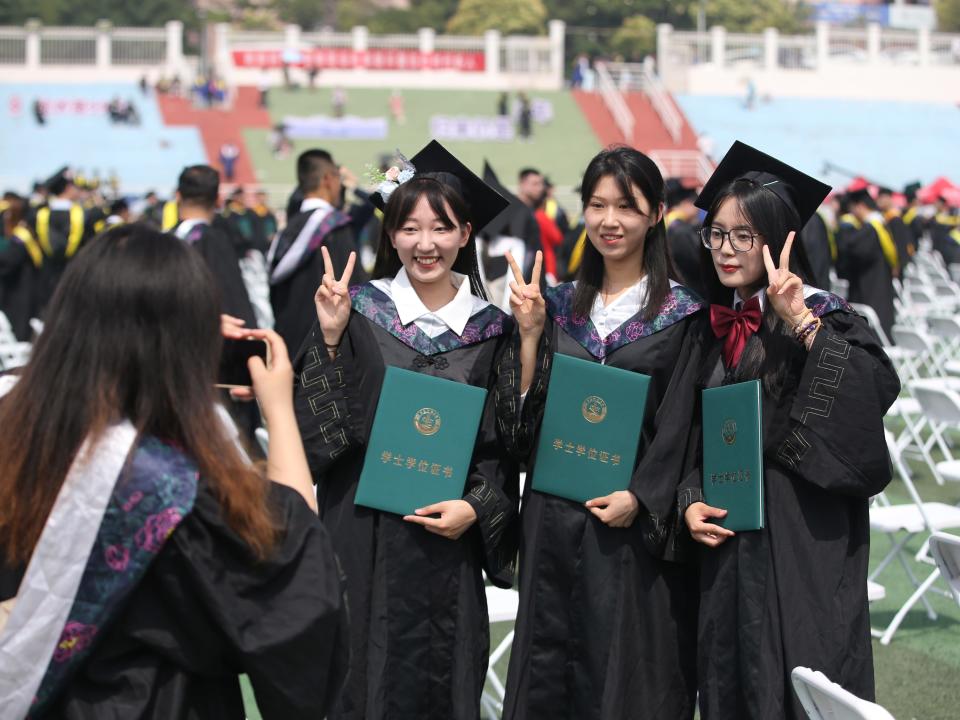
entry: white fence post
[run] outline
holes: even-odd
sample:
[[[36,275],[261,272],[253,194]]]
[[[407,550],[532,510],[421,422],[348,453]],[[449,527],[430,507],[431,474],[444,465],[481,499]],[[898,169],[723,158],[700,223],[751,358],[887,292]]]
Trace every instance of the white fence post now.
[[[764,66],[766,70],[771,71],[776,70],[778,66],[778,55],[779,33],[776,28],[766,28],[763,33],[764,49]]]
[[[183,47],[182,43],[183,23],[180,21],[170,21],[165,24],[166,34],[165,62],[166,66],[165,74],[171,74],[178,73],[183,65]]]
[[[711,30],[711,61],[716,67],[721,68],[725,65],[726,35],[726,31],[724,27],[720,26],[714,26]]]
[[[495,77],[501,73],[500,62],[500,54],[501,36],[499,31],[495,30],[487,30],[484,35],[485,72],[486,76]]]
[[[560,89],[564,88],[565,74],[564,49],[565,35],[565,23],[561,20],[551,20],[548,25],[548,29],[550,42],[550,64],[551,74],[554,79],[556,89]]]
[[[31,19],[26,24],[26,29],[28,33],[25,42],[25,64],[27,68],[33,70],[39,68],[41,56],[40,51],[40,31],[42,26],[39,20]]]
[[[823,69],[829,62],[829,26],[827,22],[819,20],[816,24],[816,69]]]
[[[368,47],[368,40],[369,36],[368,29],[364,26],[357,26],[352,29],[352,47],[355,52],[365,52]]]
[[[293,24],[288,24],[284,26],[284,50],[287,51],[299,52],[301,40],[301,29],[299,25]]]
[[[672,25],[663,23],[657,25],[656,30],[656,70],[661,78],[665,78],[669,69],[670,47],[673,29]]]
[[[872,65],[877,63],[880,57],[881,35],[881,28],[878,23],[872,22],[867,25],[867,48],[868,62]]]
[[[222,78],[226,78],[232,69],[232,61],[230,43],[230,25],[226,23],[217,23],[214,27],[214,43],[213,66],[217,74]]]
[[[921,27],[918,31],[918,50],[919,66],[929,66],[930,62],[930,42],[931,40],[930,29],[926,27]]]
[[[99,20],[96,24],[95,61],[97,70],[104,70],[109,68],[111,64],[112,49],[111,46],[111,34],[112,24],[107,20]]]
[[[434,28],[420,28],[418,31],[419,51],[425,54],[433,52],[435,47],[435,40],[436,34]]]

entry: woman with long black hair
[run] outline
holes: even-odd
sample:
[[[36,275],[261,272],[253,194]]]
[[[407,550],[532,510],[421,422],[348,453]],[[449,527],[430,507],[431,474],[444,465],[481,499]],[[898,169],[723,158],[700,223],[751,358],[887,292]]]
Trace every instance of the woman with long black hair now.
[[[479,716],[489,645],[483,570],[494,584],[510,587],[516,556],[517,471],[501,444],[495,415],[496,361],[512,330],[508,316],[486,301],[477,262],[475,234],[508,204],[434,140],[404,167],[392,169],[374,199],[385,211],[373,281],[349,288],[353,254],[342,277],[336,279],[324,247],[327,270],[316,296],[317,321],[295,361],[297,415],[318,494],[320,516],[330,530],[346,576],[351,613],[351,668],[345,691],[329,717],[338,719],[476,720]],[[375,412],[388,365],[489,390],[462,498],[436,503],[404,517],[355,504],[355,499]]]
[[[638,460],[627,489],[580,503],[533,490],[529,481],[523,495],[519,590],[520,604],[510,662],[504,716],[513,720],[554,719],[685,718],[693,716],[695,685],[696,572],[676,559],[675,497],[682,474],[694,403],[695,369],[685,362],[698,336],[691,331],[702,303],[674,279],[664,223],[664,181],[654,161],[630,147],[602,150],[584,172],[581,192],[587,239],[577,280],[539,294],[539,262],[528,285],[515,265],[511,304],[518,326],[517,340],[501,370],[514,380],[511,394],[501,393],[501,411],[511,449],[528,462],[528,478],[536,474],[536,449],[554,357],[558,353],[650,376],[646,416],[641,426],[630,430],[639,438]]]
[[[727,510],[704,504],[699,467],[690,474],[679,494],[679,509],[693,538],[702,544],[700,613],[698,640],[700,710],[705,720],[730,719],[802,718],[806,716],[791,686],[790,673],[798,664],[819,670],[858,696],[873,699],[874,685],[866,585],[869,556],[869,498],[883,489],[891,478],[882,418],[900,390],[898,378],[869,325],[839,297],[808,285],[809,269],[802,245],[793,239],[829,192],[829,187],[775,159],[741,143],[734,144],[696,201],[707,213],[702,231],[704,278],[709,277],[710,326],[705,328],[705,355],[690,360],[704,368],[699,385],[713,387],[758,379],[761,385],[765,525],[759,530],[734,532],[721,526]]]
[[[0,717],[20,718],[244,718],[238,675],[248,674],[263,718],[322,718],[339,689],[346,670],[345,615],[339,571],[329,538],[317,518],[307,464],[297,431],[292,400],[292,369],[281,339],[269,330],[243,331],[268,342],[274,359],[269,369],[258,358],[250,361],[253,387],[272,431],[266,475],[248,460],[215,400],[222,325],[214,282],[201,257],[177,239],[140,225],[123,225],[92,241],[69,265],[48,308],[46,325],[19,377],[0,376],[0,664]]]

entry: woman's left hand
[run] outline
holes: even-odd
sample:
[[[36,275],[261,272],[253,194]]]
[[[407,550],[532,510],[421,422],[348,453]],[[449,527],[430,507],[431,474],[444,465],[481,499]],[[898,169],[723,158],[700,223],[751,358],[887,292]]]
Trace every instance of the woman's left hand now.
[[[403,519],[409,522],[421,525],[428,531],[452,540],[458,539],[473,525],[477,518],[475,511],[469,503],[463,500],[451,500],[437,503],[416,510],[414,515],[407,515]],[[428,516],[438,514],[440,518],[432,518]]]
[[[800,277],[789,271],[789,258],[796,232],[789,232],[780,257],[780,265],[779,270],[774,264],[768,246],[764,244],[762,251],[768,278],[767,296],[778,316],[793,329],[807,312],[803,292],[803,283]]]
[[[639,503],[635,495],[627,490],[613,492],[606,496],[592,499],[586,502],[585,506],[598,518],[610,527],[619,528],[629,528],[639,513]]]

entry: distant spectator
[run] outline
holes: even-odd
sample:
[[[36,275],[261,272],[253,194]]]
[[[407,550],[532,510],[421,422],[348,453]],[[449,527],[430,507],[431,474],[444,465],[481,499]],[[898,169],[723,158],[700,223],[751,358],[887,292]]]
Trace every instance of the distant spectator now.
[[[509,100],[508,93],[502,92],[499,97],[497,107],[497,115],[501,117],[505,117],[509,115]]]
[[[590,71],[590,63],[587,55],[581,53],[575,61],[571,77],[571,87],[575,89],[583,87],[588,74]]]
[[[307,72],[308,76],[309,87],[311,90],[315,89],[316,81],[320,71],[316,64],[312,61]]]
[[[342,87],[338,87],[333,90],[332,97],[332,104],[333,116],[336,118],[341,118],[345,115],[346,109],[347,96],[345,91]]]
[[[259,107],[264,108],[268,108],[268,95],[270,87],[270,83],[267,70],[265,67],[262,71],[259,86]]]
[[[36,121],[38,125],[42,126],[46,124],[46,117],[44,108],[40,100],[38,99],[33,102],[33,113]]]
[[[406,120],[405,113],[405,106],[404,99],[399,89],[394,89],[391,94],[389,102],[390,112],[393,119],[398,125],[404,125]]]
[[[233,143],[228,141],[221,145],[219,153],[219,159],[222,167],[225,181],[231,184],[234,180],[237,160],[240,152],[239,148]]]
[[[148,79],[146,74],[141,76],[139,84],[140,89],[143,96],[148,96],[149,92],[149,86]]]
[[[175,74],[169,88],[171,93],[176,96],[180,96],[182,89],[182,82],[179,74]]]
[[[532,130],[532,109],[530,101],[525,93],[520,93],[518,97],[520,105],[518,119],[518,133],[522,141],[529,141]]]

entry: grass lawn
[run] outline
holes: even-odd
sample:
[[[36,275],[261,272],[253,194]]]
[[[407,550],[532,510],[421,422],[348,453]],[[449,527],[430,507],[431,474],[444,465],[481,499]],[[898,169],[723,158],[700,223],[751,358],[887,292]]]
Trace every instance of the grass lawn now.
[[[411,90],[403,90],[407,118],[404,125],[391,124],[385,141],[355,140],[295,140],[293,153],[283,160],[274,158],[268,145],[268,130],[245,129],[245,140],[260,182],[267,185],[295,183],[295,158],[298,153],[311,147],[328,149],[338,162],[350,168],[358,177],[362,177],[368,164],[376,164],[379,154],[400,150],[409,158],[430,140],[430,117],[436,115],[495,116],[499,93],[490,91]],[[576,187],[588,162],[600,148],[600,144],[569,92],[531,92],[530,98],[550,100],[553,104],[554,118],[548,125],[535,124],[531,141],[491,142],[442,141],[447,148],[478,174],[482,171],[484,159],[488,159],[503,183],[509,187],[515,185],[517,173],[522,167],[531,166],[542,170],[559,186]],[[270,92],[270,112],[277,124],[286,116],[331,115],[331,90],[319,87],[316,91],[276,89]],[[391,88],[378,89],[350,89],[346,113],[362,117],[389,117],[388,102]]]

